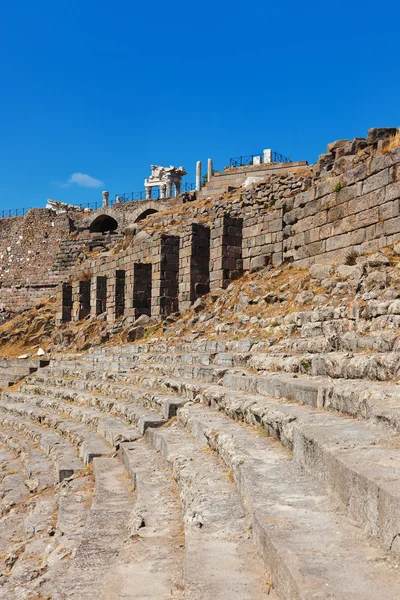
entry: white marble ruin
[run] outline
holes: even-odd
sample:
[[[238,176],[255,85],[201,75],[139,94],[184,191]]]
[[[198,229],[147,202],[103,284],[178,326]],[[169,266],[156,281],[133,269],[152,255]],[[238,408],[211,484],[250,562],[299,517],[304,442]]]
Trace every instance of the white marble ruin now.
[[[65,213],[69,211],[84,212],[90,212],[91,209],[87,208],[83,208],[79,206],[58,201],[52,199],[48,199],[45,209],[50,209],[57,213],[57,214],[61,214]]]
[[[176,197],[180,192],[182,177],[187,174],[184,167],[176,167],[170,166],[169,168],[160,166],[151,165],[152,173],[150,177],[144,181],[146,193],[146,199],[152,199],[152,189],[156,187],[160,187],[160,198],[168,198],[172,197],[172,188],[174,188],[174,196]]]

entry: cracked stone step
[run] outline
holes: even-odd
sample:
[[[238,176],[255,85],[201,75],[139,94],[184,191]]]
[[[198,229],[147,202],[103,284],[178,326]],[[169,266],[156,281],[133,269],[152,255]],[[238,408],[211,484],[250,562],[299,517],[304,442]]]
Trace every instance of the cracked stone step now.
[[[2,444],[0,444],[0,516],[4,516],[16,505],[22,502],[29,494],[29,490],[25,482],[27,481],[28,475],[22,463],[15,452],[7,448]]]
[[[129,441],[135,439],[138,435],[137,431],[128,426],[124,421],[115,417],[108,417],[92,409],[88,409],[47,396],[31,395],[19,392],[15,392],[6,398],[15,401],[0,403],[0,411],[14,412],[16,414],[27,415],[39,422],[47,424],[70,438],[73,442],[81,447],[81,453],[86,465],[96,456],[101,456],[110,452],[107,442],[112,446],[116,446],[122,441]],[[88,427],[95,429],[97,433],[90,431]]]
[[[181,400],[170,394],[160,394],[152,393],[147,389],[130,384],[132,377],[125,373],[116,376],[114,372],[112,378],[107,370],[102,372],[103,379],[100,380],[98,371],[85,371],[83,379],[69,377],[68,374],[61,376],[49,374],[41,375],[36,378],[32,378],[23,386],[23,390],[29,391],[29,386],[34,386],[39,390],[44,385],[50,388],[70,388],[70,394],[76,394],[75,390],[89,393],[86,398],[92,398],[92,403],[98,403],[100,408],[105,407],[114,410],[121,411],[121,416],[129,416],[127,404],[120,404],[114,399],[118,398],[125,401],[133,400],[132,410],[138,411],[137,404],[141,405],[146,409],[155,409],[163,415],[164,419],[160,424],[176,415],[177,410],[181,405]],[[139,429],[143,430],[148,426],[156,426],[155,414],[150,411],[141,411],[132,415],[131,422],[139,423]],[[94,398],[89,394],[97,394]],[[104,398],[97,395],[101,394]]]
[[[217,598],[220,600],[237,598],[241,600],[267,597],[269,589],[265,582],[265,575],[262,563],[257,557],[249,525],[249,519],[241,504],[239,496],[229,474],[215,456],[208,452],[186,432],[173,424],[170,428],[150,429],[146,430],[146,440],[151,446],[159,451],[171,468],[179,487],[185,528],[185,598],[192,600],[204,600]]]
[[[260,427],[277,438],[294,453],[294,459],[341,500],[348,511],[349,515],[365,528],[368,533],[378,539],[385,550],[391,550],[400,558],[400,546],[393,545],[393,540],[400,528],[400,513],[398,509],[400,498],[400,450],[396,437],[385,428],[375,424],[356,420],[303,406],[294,405],[266,397],[232,392],[220,386],[213,386],[202,391],[201,400],[231,417]]]
[[[396,432],[400,432],[400,387],[395,383],[368,382],[361,380],[333,380],[329,378],[281,373],[272,373],[265,375],[258,375],[251,371],[243,369],[222,369],[211,367],[177,367],[172,370],[175,377],[170,377],[171,371],[160,365],[155,369],[156,375],[144,375],[148,387],[160,388],[164,380],[164,389],[185,395],[190,399],[194,399],[201,389],[208,384],[220,384],[232,390],[281,398],[328,410],[343,412],[354,417],[372,420],[386,424]],[[131,375],[132,381],[138,380],[140,376]],[[197,381],[193,382],[194,377]]]
[[[255,535],[261,548],[266,568],[279,596],[293,600],[305,600],[323,598],[362,600],[381,598],[388,600],[398,598],[400,576],[396,565],[389,556],[372,543],[366,534],[343,515],[338,507],[321,487],[317,485],[293,463],[290,453],[275,441],[253,431],[221,414],[201,405],[187,405],[178,412],[178,421],[187,427],[201,443],[207,444],[218,453],[233,474],[244,503],[252,516]]]
[[[138,404],[141,399],[140,391],[134,389],[116,388],[95,382],[91,385],[79,380],[59,379],[60,383],[56,386],[44,384],[26,384],[20,389],[20,393],[35,397],[47,396],[88,407],[93,407],[97,410],[90,412],[86,411],[87,416],[93,414],[94,419],[106,434],[106,440],[115,445],[121,441],[130,441],[137,436],[137,432],[132,430],[125,421],[136,426],[141,434],[149,427],[155,427],[163,425],[167,419],[162,417],[157,413]],[[125,401],[121,402],[116,399],[118,390],[125,400],[130,399],[135,401],[130,403]],[[107,419],[98,410],[116,416]],[[113,421],[114,435],[107,435]],[[100,391],[109,394],[102,396],[98,395]],[[71,410],[63,404],[64,410]],[[70,384],[75,384],[77,388],[72,388]],[[7,398],[20,397],[16,396],[5,396]]]
[[[107,579],[107,574],[116,567],[121,566],[123,571],[124,563],[120,556],[124,551],[124,545],[129,539],[129,524],[134,506],[134,497],[130,479],[122,462],[118,457],[112,458],[94,458],[93,464],[96,486],[96,492],[83,533],[81,542],[71,562],[70,566],[58,586],[56,597],[61,600],[66,599],[93,600],[93,598],[104,598],[104,586]],[[114,591],[109,588],[110,594],[108,598],[112,600],[119,597],[114,595]],[[128,595],[127,598],[134,598],[139,596]]]
[[[82,461],[78,456],[75,447],[69,442],[63,439],[59,433],[49,432],[47,427],[37,425],[28,419],[8,414],[0,414],[0,425],[8,429],[12,429],[38,445],[43,451],[52,461],[56,471],[57,481],[60,482],[69,477],[84,466]]]
[[[1,597],[10,598],[18,597],[29,598],[41,598],[53,596],[45,591],[50,591],[47,586],[54,588],[56,581],[66,569],[71,555],[75,552],[80,540],[80,536],[86,521],[93,494],[93,479],[91,472],[81,472],[70,479],[29,499],[25,506],[27,513],[22,525],[24,531],[18,540],[12,540],[7,551],[7,564],[4,572],[5,576],[0,579],[0,591]]]
[[[143,439],[133,442],[121,444],[122,457],[134,485],[136,502],[129,523],[129,541],[126,541],[115,566],[110,569],[104,582],[101,596],[103,600],[126,598],[136,599],[150,597],[154,600],[163,600],[170,597],[179,600],[184,599],[183,584],[184,544],[183,524],[178,492],[170,472],[165,467],[162,460],[155,451],[148,447]]]
[[[53,465],[46,455],[32,444],[12,430],[4,428],[0,428],[0,442],[18,455],[25,469],[27,476],[26,486],[31,493],[42,490],[55,484],[55,474]]]

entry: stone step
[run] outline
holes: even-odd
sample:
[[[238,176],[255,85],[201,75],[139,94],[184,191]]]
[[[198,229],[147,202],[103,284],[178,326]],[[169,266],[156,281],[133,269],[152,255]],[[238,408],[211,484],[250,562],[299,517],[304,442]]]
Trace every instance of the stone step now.
[[[290,453],[279,445],[274,440],[234,422],[224,415],[201,405],[187,405],[178,412],[178,421],[183,425],[198,439],[200,444],[206,444],[218,454],[232,472],[245,506],[251,515],[254,533],[262,552],[266,570],[280,598],[296,599],[327,598],[361,600],[383,598],[387,600],[398,598],[400,577],[397,567],[386,554],[371,542],[366,534],[344,516],[323,488],[317,485],[300,469],[293,463]],[[152,430],[147,435],[159,435],[159,430]]]
[[[26,473],[27,479],[25,483],[29,492],[32,493],[45,489],[54,485],[56,481],[53,465],[46,455],[32,444],[12,430],[2,427],[0,430],[0,442],[18,455],[24,467]]]
[[[357,520],[370,533],[380,539],[385,549],[391,547],[394,533],[399,524],[395,519],[393,526],[388,528],[386,524],[391,508],[384,514],[375,494],[381,493],[387,499],[387,503],[395,507],[398,500],[396,489],[386,490],[385,483],[388,478],[396,478],[400,473],[400,454],[391,445],[392,434],[387,430],[368,423],[359,423],[333,415],[317,412],[304,407],[285,405],[265,396],[244,396],[216,386],[206,387],[197,390],[196,398],[223,408],[231,416],[245,420],[253,424],[261,424],[267,431],[272,432],[291,448],[295,447],[295,457],[315,476],[329,486],[345,504],[351,516]],[[176,381],[167,380],[174,392],[187,394],[187,399],[193,398],[193,387],[190,381],[186,390],[184,380]],[[149,385],[160,385],[161,379],[155,379],[149,384],[151,377],[145,376]],[[352,491],[356,481],[360,482],[361,493]],[[337,483],[336,478],[338,470],[346,475]],[[383,467],[377,467],[371,476],[371,470],[375,460]],[[310,448],[317,454],[320,465],[314,464],[315,457],[311,452]],[[259,386],[261,378],[253,376],[253,380]],[[356,473],[352,468],[352,463],[359,465]],[[237,376],[242,384],[244,376]],[[302,393],[307,394],[310,389],[303,389]],[[371,515],[376,515],[375,519],[371,522]]]
[[[13,507],[23,502],[29,495],[29,490],[25,483],[28,477],[23,465],[16,454],[0,443],[0,517],[7,515]]]
[[[100,375],[97,371],[80,372],[83,378],[70,377],[68,373],[64,376],[54,375],[50,372],[38,374],[38,376],[30,378],[21,389],[28,391],[33,388],[42,390],[44,385],[50,388],[67,388],[73,396],[76,390],[89,393],[87,397],[91,398],[90,394],[96,394],[92,402],[98,403],[101,410],[115,410],[117,414],[126,416],[130,405],[121,404],[113,399],[119,398],[126,401],[131,400],[147,409],[154,409],[163,415],[164,419],[159,420],[160,424],[176,415],[177,410],[181,404],[181,400],[170,394],[158,394],[149,392],[146,388],[141,388],[130,384],[131,378],[129,374],[116,374],[103,371],[101,375],[105,379],[100,379]],[[133,417],[131,421],[139,424],[139,429],[143,430],[149,426],[156,426],[155,414],[151,411],[144,411]],[[102,408],[103,404],[107,408]],[[104,397],[98,396],[99,393]]]
[[[109,395],[105,396],[98,395],[99,387],[95,382],[93,386],[79,385],[77,390],[68,385],[72,382],[66,378],[61,381],[68,387],[56,386],[49,386],[45,384],[34,385],[30,384],[23,386],[20,392],[22,396],[31,398],[34,403],[38,403],[37,397],[41,398],[40,402],[43,404],[43,396],[52,399],[55,407],[74,418],[78,418],[94,425],[99,433],[105,437],[110,444],[117,446],[122,441],[131,441],[137,438],[137,428],[142,436],[147,427],[157,427],[163,425],[167,420],[154,411],[150,410],[137,403],[141,400],[140,394],[135,392],[129,394],[127,400],[135,400],[132,402],[116,400],[113,389],[108,390]],[[95,388],[89,392],[81,391],[84,387]],[[80,406],[89,407],[89,409],[81,409]],[[17,393],[13,398],[21,398]],[[105,417],[104,413],[114,416]],[[73,384],[79,380],[73,380]]]
[[[136,503],[129,522],[129,541],[125,541],[124,548],[118,557],[118,562],[109,569],[104,583],[101,598],[141,598],[150,597],[155,600],[163,600],[167,598],[184,599],[183,589],[184,552],[185,542],[178,490],[169,470],[166,469],[161,458],[141,439],[135,442],[121,443],[121,453],[127,470],[134,484]]]
[[[268,397],[232,392],[218,385],[204,390],[201,397],[204,402],[224,412],[232,418],[256,425],[277,438],[293,452],[295,461],[335,495],[343,504],[350,517],[359,523],[371,535],[378,538],[384,549],[393,551],[400,559],[400,548],[394,542],[400,522],[400,514],[397,509],[400,498],[400,451],[396,437],[386,428],[374,423],[360,421],[303,406],[295,405]]]
[[[321,409],[342,412],[353,417],[372,420],[387,425],[395,431],[400,433],[400,387],[394,382],[367,382],[363,380],[333,380],[327,377],[319,377],[282,373],[270,373],[266,375],[260,375],[245,369],[221,369],[214,367],[200,367],[192,366],[168,368],[163,365],[152,365],[147,372],[154,371],[153,375],[130,374],[132,382],[139,381],[150,389],[162,389],[185,396],[189,399],[195,399],[201,390],[208,385],[219,384],[233,391],[271,396],[309,405]]]
[[[72,401],[73,394],[65,393],[65,402],[61,398],[63,394],[63,390],[44,388],[40,390],[48,395],[40,395],[36,392],[22,391],[8,393],[4,399],[7,404],[41,407],[46,411],[41,418],[55,428],[64,430],[74,442],[82,446],[82,452],[89,452],[92,456],[99,456],[109,453],[103,451],[107,446],[98,436],[103,437],[112,446],[117,447],[121,441],[132,441],[138,437],[137,429],[131,427],[122,419],[112,416],[107,416],[95,409],[82,407]],[[88,447],[98,447],[100,454],[93,454]],[[94,429],[98,435],[87,431],[87,427]],[[83,423],[86,427],[74,423],[74,420]],[[86,459],[85,465],[92,461],[90,457]],[[62,419],[61,424],[59,413]]]
[[[290,356],[262,353],[252,355],[247,364],[249,368],[259,371],[276,371],[305,373],[315,376],[324,376],[336,379],[365,379],[382,381],[395,380],[400,376],[400,352],[386,353],[357,354],[347,353],[331,352],[324,354],[309,354]]]
[[[76,449],[71,443],[63,439],[59,432],[49,432],[47,427],[37,425],[28,418],[23,418],[10,414],[0,413],[0,425],[7,429],[11,429],[21,434],[39,446],[47,456],[51,459],[55,466],[57,481],[60,482],[69,477],[84,466],[82,461],[78,458]],[[0,403],[0,411],[2,405]]]
[[[182,429],[173,424],[170,428],[150,429],[146,430],[146,440],[151,446],[159,451],[171,468],[179,488],[185,527],[185,598],[212,599],[259,599],[268,595],[263,566],[257,558],[249,526],[249,519],[241,504],[240,499],[227,471],[223,469],[217,458],[208,452]]]
[[[118,565],[120,553],[124,551],[124,545],[129,539],[129,523],[134,507],[134,497],[130,480],[126,475],[126,470],[122,462],[118,457],[112,458],[95,458],[93,462],[96,486],[96,492],[83,533],[81,542],[69,567],[53,595],[61,600],[65,598],[80,600],[98,598],[104,598],[104,586],[111,569]],[[110,600],[117,597],[112,589],[108,588]],[[121,564],[121,576],[125,575],[124,569],[125,565]],[[136,596],[130,595],[125,597],[132,598]],[[123,581],[118,582],[123,585]]]

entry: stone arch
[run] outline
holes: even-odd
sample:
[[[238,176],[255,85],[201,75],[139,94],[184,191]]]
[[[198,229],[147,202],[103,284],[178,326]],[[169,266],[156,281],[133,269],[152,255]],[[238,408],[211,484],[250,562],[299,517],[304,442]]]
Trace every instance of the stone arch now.
[[[135,220],[135,223],[137,223],[143,220],[148,216],[152,214],[154,214],[158,212],[159,211],[152,208],[148,208],[148,209],[144,211],[137,216]]]
[[[114,218],[109,215],[105,214],[100,214],[91,222],[90,227],[90,232],[103,233],[110,231],[115,231],[118,227],[118,222]]]

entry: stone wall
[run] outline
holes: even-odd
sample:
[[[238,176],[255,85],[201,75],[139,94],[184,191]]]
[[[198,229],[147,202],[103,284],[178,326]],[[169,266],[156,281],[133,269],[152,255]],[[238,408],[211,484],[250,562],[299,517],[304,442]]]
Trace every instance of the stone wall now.
[[[257,165],[249,165],[238,167],[225,168],[223,171],[215,172],[208,183],[204,187],[199,194],[199,198],[215,197],[222,194],[227,191],[229,187],[238,188],[242,186],[248,178],[259,178],[263,179],[275,175],[280,175],[291,172],[298,173],[302,171],[308,165],[307,161],[298,161],[300,162],[278,163],[272,163]]]
[[[328,146],[328,152],[314,165],[301,173],[287,172],[282,175],[273,174],[265,181],[210,201],[198,200],[149,217],[141,226],[140,232],[125,250],[100,256],[82,265],[95,277],[107,277],[107,318],[111,321],[122,314],[122,309],[116,309],[116,280],[118,272],[123,271],[125,284],[124,315],[136,310],[162,316],[186,308],[209,289],[223,288],[246,271],[259,269],[269,264],[274,266],[286,261],[294,262],[301,266],[308,266],[315,262],[323,263],[343,262],[351,248],[354,252],[370,252],[400,240],[400,148],[385,148],[386,140],[396,130],[370,130],[368,138],[337,142]],[[82,307],[78,302],[73,308],[73,318],[78,318]],[[60,305],[58,312],[58,322],[62,321],[63,309]],[[92,313],[96,302],[92,299]]]

